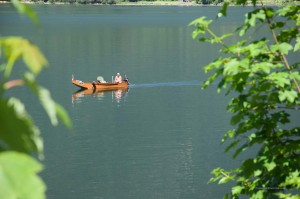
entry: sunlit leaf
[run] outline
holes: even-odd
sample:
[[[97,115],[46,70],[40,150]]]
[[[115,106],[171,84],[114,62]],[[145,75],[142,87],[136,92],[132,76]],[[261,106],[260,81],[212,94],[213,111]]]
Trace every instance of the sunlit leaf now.
[[[254,172],[254,176],[258,176],[262,174],[262,170],[255,170]]]
[[[212,20],[207,20],[206,17],[203,17],[196,19],[189,24],[191,26],[196,26],[196,28],[193,32],[192,34],[193,38],[195,38],[201,34],[205,34],[208,27],[211,22],[212,24]]]
[[[229,63],[224,64],[224,70],[223,74],[226,75],[234,75],[238,73],[239,71],[240,62],[235,59],[233,59],[228,62]]]
[[[260,190],[256,192],[252,195],[252,198],[259,199],[264,199],[264,197],[263,192],[264,194],[263,190]]]
[[[276,163],[273,161],[269,161],[271,162],[265,162],[264,165],[266,169],[270,172],[272,170],[276,167]]]
[[[42,169],[42,165],[38,162],[29,156],[25,154],[16,152],[2,152],[0,155],[0,185],[1,183],[0,190],[0,198],[7,199],[45,199],[45,193],[46,187],[41,178],[37,175]]]
[[[224,184],[232,180],[234,180],[229,176],[225,176],[223,177],[219,180],[218,184]]]
[[[288,175],[284,183],[281,184],[281,186],[285,186],[292,185],[294,186],[298,189],[300,189],[300,173],[297,169],[296,171],[290,172],[289,177]]]
[[[247,12],[244,23],[238,30],[237,34],[246,38],[243,42],[225,41],[226,35],[216,36],[220,32],[216,34],[203,23],[203,18],[198,22],[203,25],[195,32],[197,37],[201,33],[201,41],[221,44],[219,52],[222,53],[221,57],[205,66],[203,71],[211,73],[203,85],[203,89],[217,80],[218,92],[222,89],[227,89],[226,94],[231,93],[227,111],[233,113],[230,122],[236,130],[229,131],[224,135],[222,142],[231,137],[235,139],[227,146],[226,151],[235,148],[234,159],[242,152],[252,148],[257,152],[255,157],[244,161],[235,174],[237,184],[232,189],[225,197],[239,198],[241,194],[251,198],[270,198],[282,190],[271,190],[267,188],[284,187],[285,190],[293,192],[300,188],[299,163],[297,156],[299,152],[299,130],[295,131],[289,129],[291,118],[297,121],[297,116],[291,115],[289,109],[298,110],[300,93],[297,89],[300,79],[298,54],[288,54],[293,50],[297,53],[300,49],[299,29],[300,19],[300,7],[295,4],[291,6],[275,7],[258,7],[253,11]],[[230,181],[230,173],[218,168],[213,171],[214,177],[209,181],[221,184]],[[299,198],[299,195],[288,194],[281,194],[279,198]],[[227,4],[225,4],[222,10],[217,15],[221,17],[227,14]],[[245,4],[251,2],[244,0],[234,0],[238,4]],[[256,34],[262,27],[266,34]],[[254,30],[250,34],[245,36],[248,30]],[[247,96],[244,101],[240,96]],[[256,4],[256,0],[252,0],[252,4]],[[296,121],[292,126],[299,125]]]
[[[27,40],[20,37],[5,37],[0,39],[0,47],[3,48],[8,62],[5,74],[6,77],[9,77],[10,74],[13,66],[16,60],[22,57],[26,65],[34,74],[38,74],[42,68],[48,64],[47,60],[37,47],[33,44],[31,43]]]
[[[284,91],[280,91],[279,94],[279,99],[282,103],[284,100],[287,100],[292,103],[293,103],[298,96],[297,92],[293,90],[292,91],[286,90]]]
[[[231,190],[232,194],[233,195],[239,195],[244,188],[245,187],[239,186],[236,186],[232,187],[232,192]]]
[[[270,46],[270,50],[271,48],[272,52],[276,52],[278,51],[284,54],[288,54],[289,51],[293,49],[294,48],[290,45],[292,44],[284,43],[280,43],[282,44],[274,45]]]
[[[296,72],[291,73],[291,78],[295,79],[299,81],[300,81],[300,74],[297,70]]]
[[[278,86],[283,88],[287,85],[290,85],[291,83],[289,78],[289,74],[288,73],[280,72],[275,72],[277,73],[272,73],[267,77],[268,79],[273,81],[276,85],[277,88]]]

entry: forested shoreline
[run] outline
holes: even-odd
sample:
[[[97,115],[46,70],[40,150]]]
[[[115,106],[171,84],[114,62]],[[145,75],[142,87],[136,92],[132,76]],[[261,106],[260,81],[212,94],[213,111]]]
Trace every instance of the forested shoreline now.
[[[47,4],[78,4],[97,5],[97,4],[104,5],[185,5],[189,6],[196,5],[202,6],[200,5],[223,5],[224,0],[23,0],[22,2],[26,3]],[[257,4],[268,5],[281,5],[286,3],[295,2],[299,4],[300,0],[295,1],[285,0],[264,0]],[[2,1],[0,0],[0,3],[8,3],[11,1]],[[249,4],[251,4],[250,1]]]

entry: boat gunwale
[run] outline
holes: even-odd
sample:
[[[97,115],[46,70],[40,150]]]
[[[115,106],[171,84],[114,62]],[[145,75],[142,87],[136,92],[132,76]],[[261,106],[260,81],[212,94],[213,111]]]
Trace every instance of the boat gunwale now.
[[[114,89],[123,88],[127,88],[129,84],[128,82],[117,83],[109,82],[104,83],[100,82],[84,82],[80,80],[78,80],[72,79],[72,83],[77,86],[84,89]]]

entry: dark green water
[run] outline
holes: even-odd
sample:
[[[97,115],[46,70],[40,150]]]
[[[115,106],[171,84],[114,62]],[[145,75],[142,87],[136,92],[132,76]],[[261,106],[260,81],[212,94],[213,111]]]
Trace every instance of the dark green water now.
[[[200,84],[206,78],[201,68],[217,56],[217,47],[200,44],[191,38],[192,28],[187,24],[197,17],[206,16],[214,18],[219,7],[155,7],[81,6],[33,6],[41,20],[42,28],[38,29],[25,17],[17,14],[7,5],[0,5],[0,36],[13,35],[24,36],[38,45],[47,57],[50,67],[42,72],[39,79],[41,83],[51,91],[54,98],[67,109],[74,123],[74,130],[70,134],[63,126],[51,127],[45,114],[26,89],[18,88],[11,90],[8,94],[18,96],[27,104],[27,108],[40,127],[45,141],[45,169],[42,174],[48,188],[47,195],[50,199],[164,199],[177,199],[221,198],[227,187],[207,183],[211,176],[210,171],[218,166],[233,168],[236,163],[230,159],[230,155],[223,153],[225,146],[220,145],[221,136],[229,129],[229,116],[226,112],[227,99],[222,95],[216,93],[216,88],[212,87],[205,91],[200,90]],[[117,72],[128,75],[131,85],[127,92],[109,92],[86,95],[82,93],[75,95],[77,88],[71,84],[71,74],[82,80],[95,80],[99,74],[109,81]],[[241,20],[246,8],[233,8],[231,17],[213,26],[220,34],[226,31],[233,31]],[[21,70],[22,63],[18,63],[14,71],[17,75]]]

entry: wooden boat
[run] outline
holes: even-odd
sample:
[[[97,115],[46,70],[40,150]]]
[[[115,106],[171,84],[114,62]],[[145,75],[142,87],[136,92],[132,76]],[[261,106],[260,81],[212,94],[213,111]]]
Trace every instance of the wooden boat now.
[[[97,90],[115,90],[124,88],[128,88],[129,83],[127,82],[129,81],[123,81],[122,83],[118,83],[106,82],[105,83],[96,81],[92,82],[84,82],[80,80],[75,80],[72,76],[72,83],[77,86],[84,89]]]

